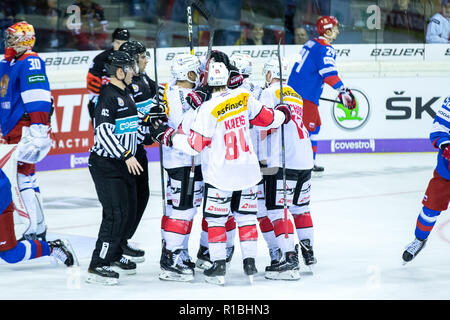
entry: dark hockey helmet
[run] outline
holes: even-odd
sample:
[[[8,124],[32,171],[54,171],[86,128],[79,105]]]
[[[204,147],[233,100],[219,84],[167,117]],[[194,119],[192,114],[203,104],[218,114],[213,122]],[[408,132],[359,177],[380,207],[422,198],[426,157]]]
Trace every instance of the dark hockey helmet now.
[[[118,40],[128,41],[130,37],[130,34],[128,29],[120,28],[116,28],[113,33],[112,35],[112,39],[113,41],[117,39]]]
[[[136,72],[136,63],[134,59],[126,52],[122,51],[114,51],[109,55],[105,64],[105,67],[107,72],[110,76],[116,74],[117,69],[121,68],[122,69],[126,72],[128,68],[135,72]]]
[[[124,43],[120,46],[119,50],[127,53],[137,62],[140,54],[148,52],[146,50],[145,44],[144,46],[141,42],[135,40],[131,40]]]

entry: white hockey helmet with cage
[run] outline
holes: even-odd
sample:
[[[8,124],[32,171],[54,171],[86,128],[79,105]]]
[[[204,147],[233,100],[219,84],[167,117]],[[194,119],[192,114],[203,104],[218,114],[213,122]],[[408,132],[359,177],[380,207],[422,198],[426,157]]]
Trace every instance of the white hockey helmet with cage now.
[[[272,79],[280,79],[285,80],[288,78],[289,74],[288,65],[287,61],[283,58],[281,58],[282,75],[280,77],[280,68],[279,61],[277,57],[272,57],[264,64],[263,71],[263,75],[265,78],[267,74],[270,70],[271,74],[270,83]]]
[[[220,62],[213,62],[209,64],[209,68],[207,78],[207,83],[208,85],[213,87],[218,86],[226,86],[228,82],[229,74],[229,72],[227,68],[224,63]]]
[[[252,74],[253,68],[252,70],[253,65],[251,57],[247,54],[237,53],[233,53],[230,58],[230,62],[238,69],[240,74],[244,75],[249,76]]]
[[[171,66],[171,73],[173,78],[178,81],[188,81],[192,83],[196,83],[199,79],[200,72],[199,71],[200,65],[200,61],[196,56],[189,54],[178,54],[173,58]],[[197,76],[196,81],[191,81],[188,76],[188,72],[194,72]]]

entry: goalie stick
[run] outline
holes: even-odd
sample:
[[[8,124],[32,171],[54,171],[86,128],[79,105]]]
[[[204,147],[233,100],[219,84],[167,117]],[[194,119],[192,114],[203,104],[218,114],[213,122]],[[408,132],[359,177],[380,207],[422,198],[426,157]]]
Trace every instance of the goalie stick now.
[[[187,0],[187,13],[188,35],[189,47],[191,55],[194,55],[193,36],[192,8],[195,7],[199,12],[207,21],[210,28],[210,31],[208,47],[206,58],[207,62],[211,54],[212,46],[214,37],[215,27],[215,19],[202,3],[197,0]],[[195,167],[195,158],[193,155],[191,158],[191,165],[188,184],[187,193],[189,196],[193,194],[194,183]]]
[[[285,132],[284,123],[281,126],[281,134],[282,162],[282,166],[283,188],[283,204],[285,224],[285,238],[288,238],[288,230],[287,199],[287,195],[286,174],[285,151]],[[278,43],[278,57],[280,77],[280,103],[283,103],[283,83],[282,70],[281,53],[280,48],[281,38]]]

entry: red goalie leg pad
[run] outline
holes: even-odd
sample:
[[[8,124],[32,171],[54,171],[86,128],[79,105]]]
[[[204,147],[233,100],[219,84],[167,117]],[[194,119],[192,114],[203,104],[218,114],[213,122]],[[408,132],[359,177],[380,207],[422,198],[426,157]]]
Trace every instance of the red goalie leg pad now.
[[[285,234],[285,223],[286,223],[284,219],[278,219],[273,222],[275,236],[277,237]],[[288,234],[293,234],[294,232],[294,228],[292,222],[289,220],[287,221],[288,225]]]
[[[313,224],[310,213],[308,212],[305,213],[300,215],[294,215],[294,222],[297,230],[298,229],[313,227]]]
[[[261,217],[263,218],[258,218],[259,224],[261,231],[261,232],[265,233],[266,232],[270,232],[274,230],[273,226],[269,218],[267,217]]]
[[[226,231],[225,227],[209,227],[208,230],[208,242],[211,243],[223,243],[227,241]]]
[[[225,225],[225,227],[227,232],[230,231],[234,230],[236,228],[236,224],[235,220],[233,216],[229,216],[227,221]]]
[[[13,216],[14,206],[12,201],[9,206],[0,214],[0,251],[7,251],[17,246],[17,242],[14,229],[14,221]]]
[[[208,224],[205,218],[202,218],[202,231],[208,232]]]
[[[165,224],[164,232],[171,232],[180,234],[184,235],[188,234],[189,227],[190,223],[190,221],[183,220],[179,220],[168,218]]]
[[[258,233],[257,230],[256,225],[248,225],[250,226],[245,226],[239,227],[239,233],[240,241],[256,241],[258,237]]]

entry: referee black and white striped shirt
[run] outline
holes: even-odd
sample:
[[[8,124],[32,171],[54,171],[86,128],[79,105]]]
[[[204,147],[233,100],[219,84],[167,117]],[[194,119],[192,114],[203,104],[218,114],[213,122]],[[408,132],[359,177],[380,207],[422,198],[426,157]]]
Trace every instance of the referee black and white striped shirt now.
[[[102,88],[94,112],[94,144],[90,151],[95,153],[100,156],[110,158],[125,160],[135,155],[138,144],[144,140],[144,134],[143,129],[139,124],[137,108],[131,93],[127,88],[123,90],[116,86],[109,83]]]

